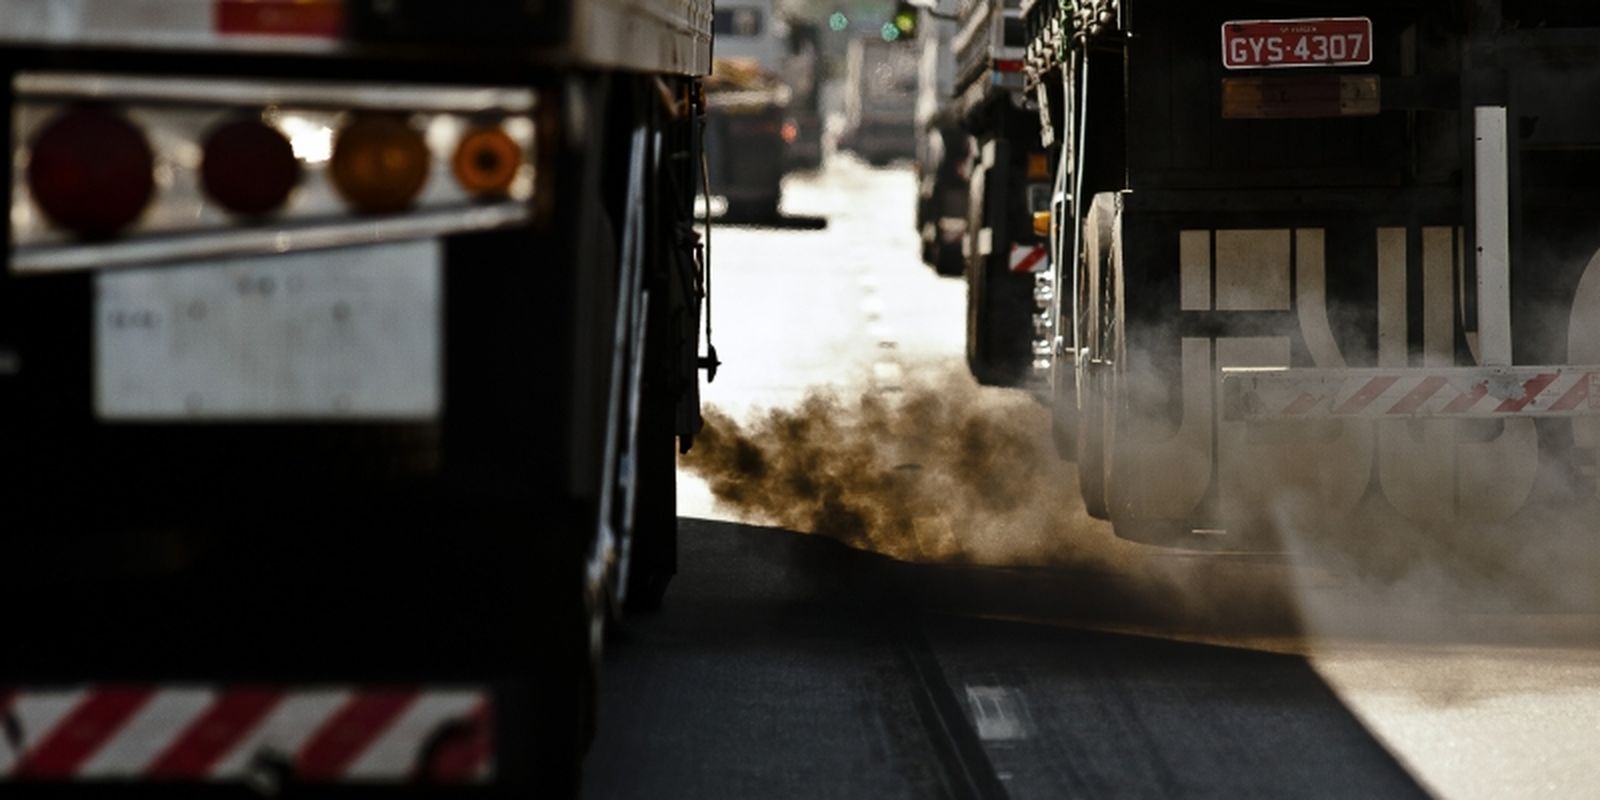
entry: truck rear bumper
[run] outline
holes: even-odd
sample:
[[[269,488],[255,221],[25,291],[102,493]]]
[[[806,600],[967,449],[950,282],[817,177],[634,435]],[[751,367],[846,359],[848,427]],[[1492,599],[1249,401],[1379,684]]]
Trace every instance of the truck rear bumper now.
[[[1414,418],[1456,418],[1501,419],[1520,417],[1568,417],[1600,415],[1600,367],[1564,366],[1488,367],[1395,369],[1222,369],[1223,418],[1229,422],[1337,418],[1395,419]]]
[[[69,687],[0,687],[0,716],[10,733],[10,747],[0,749],[0,785],[155,781],[182,784],[241,784],[267,794],[300,784],[431,785],[475,784],[493,781],[493,694],[484,687],[207,685],[101,684]]]

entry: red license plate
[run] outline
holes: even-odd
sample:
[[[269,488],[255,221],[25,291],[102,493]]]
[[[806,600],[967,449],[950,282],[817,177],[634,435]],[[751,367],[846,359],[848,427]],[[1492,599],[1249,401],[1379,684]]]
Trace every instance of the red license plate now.
[[[1222,24],[1223,63],[1227,69],[1245,69],[1366,65],[1372,62],[1372,22],[1366,18],[1326,18],[1318,19],[1231,21]]]

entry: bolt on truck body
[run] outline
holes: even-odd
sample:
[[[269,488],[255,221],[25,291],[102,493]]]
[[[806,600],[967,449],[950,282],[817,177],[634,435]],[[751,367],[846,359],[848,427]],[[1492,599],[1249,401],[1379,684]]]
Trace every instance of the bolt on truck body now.
[[[231,790],[464,788],[483,793],[571,792],[590,731],[599,636],[607,615],[658,603],[675,566],[674,455],[699,429],[697,380],[702,267],[691,213],[699,176],[700,77],[710,69],[710,2],[476,2],[465,8],[415,0],[2,0],[0,66],[12,191],[0,291],[0,404],[6,449],[0,548],[10,569],[0,593],[26,617],[7,633],[0,693],[0,793],[51,789],[74,796],[143,791],[163,797]]]
[[[1594,496],[1596,326],[1600,326],[1600,226],[1591,201],[1600,165],[1600,113],[1571,99],[1600,85],[1600,14],[1585,2],[1299,2],[1028,1],[1022,5],[1028,28],[1027,90],[1046,114],[1062,207],[1052,217],[1056,266],[1040,282],[1035,369],[1048,380],[1060,449],[1077,459],[1085,503],[1126,537],[1187,546],[1255,546],[1284,526],[1385,518],[1431,530],[1520,520],[1544,507]]]

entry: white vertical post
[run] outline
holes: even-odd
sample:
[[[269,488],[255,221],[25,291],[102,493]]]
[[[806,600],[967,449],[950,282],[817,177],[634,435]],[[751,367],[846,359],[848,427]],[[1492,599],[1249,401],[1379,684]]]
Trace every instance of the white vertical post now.
[[[1475,108],[1475,214],[1479,349],[1483,365],[1510,365],[1512,360],[1509,275],[1510,245],[1509,151],[1506,106],[1480,106]]]

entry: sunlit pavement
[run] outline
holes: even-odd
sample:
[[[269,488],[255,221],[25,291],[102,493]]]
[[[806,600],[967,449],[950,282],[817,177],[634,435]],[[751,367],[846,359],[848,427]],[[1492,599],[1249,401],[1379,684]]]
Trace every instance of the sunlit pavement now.
[[[1593,613],[1513,614],[1461,608],[1409,608],[1334,576],[1276,561],[1236,561],[1153,551],[1114,541],[1103,524],[1085,521],[1062,537],[1063,546],[1085,546],[1120,555],[1068,579],[1029,573],[1044,588],[1018,607],[968,608],[980,616],[1001,616],[1065,630],[1111,631],[1305,657],[1345,706],[1432,793],[1449,798],[1592,797],[1600,777],[1600,620]],[[715,341],[725,365],[716,382],[704,388],[705,401],[739,420],[758,419],[766,410],[792,407],[809,392],[826,387],[847,398],[865,393],[895,394],[913,380],[961,373],[964,287],[960,280],[940,279],[918,261],[910,167],[876,170],[842,157],[817,176],[791,176],[784,189],[787,212],[827,216],[830,225],[822,232],[718,227],[713,244]],[[941,635],[966,623],[930,623],[927,636],[958,695],[967,689],[968,713],[1010,796],[1042,796],[1075,785],[1059,771],[1039,770],[1038,761],[1083,762],[1083,741],[1055,729],[1071,721],[1036,717],[1072,712],[1070,675],[1027,659],[1061,659],[1068,651],[1055,639],[1002,661],[986,662],[958,634],[946,648]],[[1295,599],[1299,622],[1292,630],[1185,627],[1183,616],[1106,613],[1083,593],[1147,592],[1149,575],[1189,574],[1201,575],[1194,585],[1245,598],[1241,585]],[[705,482],[685,470],[680,473],[680,515],[698,519],[764,523],[717,504]],[[1127,796],[1155,796],[1174,789],[1208,787],[1201,783],[1129,783]],[[762,795],[758,773],[746,771],[743,783],[694,782],[699,789],[738,786]],[[1310,713],[1295,697],[1267,694],[1260,702],[1285,701],[1278,715]],[[1128,553],[1145,565],[1137,576],[1116,573]],[[1326,787],[1329,796],[1351,796],[1357,782]],[[1056,604],[1034,600],[1052,591],[1067,595]],[[1202,702],[1181,692],[1162,701]],[[702,769],[714,773],[716,759],[708,754]],[[981,717],[982,708],[997,708],[998,719]],[[1071,643],[1087,648],[1100,641],[1087,637]]]

